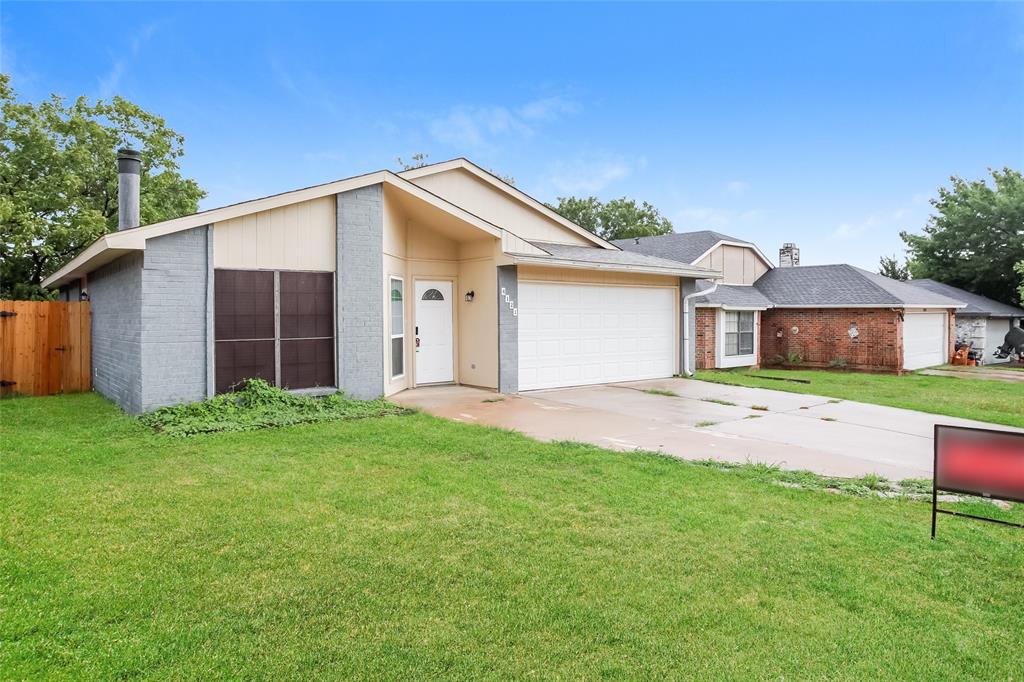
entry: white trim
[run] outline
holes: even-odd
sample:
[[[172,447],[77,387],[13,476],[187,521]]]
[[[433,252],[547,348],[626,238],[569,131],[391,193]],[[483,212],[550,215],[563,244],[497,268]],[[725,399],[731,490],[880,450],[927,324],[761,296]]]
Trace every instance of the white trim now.
[[[125,252],[145,249],[147,239],[209,225],[250,214],[377,184],[391,185],[499,239],[505,230],[389,171],[383,170],[363,175],[238,203],[140,227],[110,233],[101,237],[63,267],[43,281],[42,286],[48,288],[79,277],[114,258],[100,258],[109,251],[117,249]]]
[[[716,331],[715,335],[716,357],[716,368],[727,368],[756,365],[759,356],[760,316],[756,310],[739,310],[731,311],[719,309],[716,316]],[[753,329],[753,353],[749,354],[728,356],[725,352],[725,317],[728,312],[754,312]]]
[[[682,300],[681,311],[682,326],[681,373],[689,377],[693,376],[696,368],[689,367],[690,354],[689,349],[690,345],[693,340],[689,337],[690,331],[689,308],[688,303],[691,298],[702,295],[709,295],[719,288],[717,283],[713,283],[711,287],[707,289],[693,292],[684,296]],[[698,306],[694,305],[694,314]]]
[[[565,218],[542,203],[513,186],[498,178],[463,157],[457,158],[400,172],[398,175],[406,179],[411,180],[456,169],[465,170],[497,189],[509,195],[550,219],[606,249],[613,250],[622,250],[621,248],[599,237],[593,233]]]
[[[771,261],[763,254],[757,246],[751,243],[733,241],[731,240],[720,240],[697,258],[691,261],[691,264],[695,264],[706,257],[720,246],[725,245],[732,246],[751,248],[755,253],[767,266],[770,270],[775,268]]]
[[[966,306],[966,304],[932,304],[928,305],[918,304],[801,304],[797,305],[789,304],[773,304],[772,308],[797,309],[803,309],[826,308],[835,309],[844,308],[867,309],[881,309],[900,310],[914,308],[930,308],[938,310],[958,309]]]
[[[388,308],[387,313],[388,319],[389,341],[399,338],[403,338],[402,351],[402,370],[400,374],[390,376],[390,382],[399,379],[406,377],[407,352],[406,335],[406,315],[405,308],[407,301],[405,277],[397,275],[388,275],[388,283],[387,294]],[[391,300],[392,282],[397,280],[401,283],[402,301],[402,315],[401,334],[394,333]],[[389,343],[387,351],[386,364],[390,375],[393,371],[393,344]]]
[[[721,273],[700,268],[650,266],[603,263],[597,263],[572,259],[507,254],[514,264],[542,266],[629,273],[653,274],[700,279],[717,279],[722,277]]]
[[[702,308],[719,308],[727,310],[744,311],[763,311],[771,308],[764,306],[736,306],[728,304],[718,303],[698,303],[695,307]],[[707,292],[698,292],[702,294]]]

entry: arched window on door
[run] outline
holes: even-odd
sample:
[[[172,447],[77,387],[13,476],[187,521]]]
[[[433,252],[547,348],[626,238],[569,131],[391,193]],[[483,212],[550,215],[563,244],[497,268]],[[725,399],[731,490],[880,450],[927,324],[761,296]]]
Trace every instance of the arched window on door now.
[[[436,288],[432,288],[425,291],[421,297],[421,300],[428,301],[443,301],[444,297],[442,293]]]

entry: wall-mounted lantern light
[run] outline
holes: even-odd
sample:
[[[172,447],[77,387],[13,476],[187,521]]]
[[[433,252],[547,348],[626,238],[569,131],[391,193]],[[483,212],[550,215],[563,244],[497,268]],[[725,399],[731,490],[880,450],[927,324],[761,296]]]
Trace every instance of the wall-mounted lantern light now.
[[[88,302],[90,299],[88,292],[84,290],[80,292],[79,296],[79,300],[83,302]]]
[[[465,294],[465,301],[467,302],[471,302],[473,301],[475,296],[475,292],[471,290]]]

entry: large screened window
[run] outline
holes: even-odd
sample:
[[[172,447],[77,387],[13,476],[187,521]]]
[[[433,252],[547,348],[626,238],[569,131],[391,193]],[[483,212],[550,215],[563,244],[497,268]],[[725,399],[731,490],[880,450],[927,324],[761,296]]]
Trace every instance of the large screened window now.
[[[215,271],[215,380],[217,393],[229,391],[246,378],[261,378],[278,386],[291,389],[335,385],[334,310],[334,274],[327,272],[219,270]]]
[[[726,311],[724,317],[725,326],[724,337],[725,345],[724,352],[726,356],[735,356],[750,355],[754,353],[754,341],[755,311]]]
[[[404,338],[404,283],[401,278],[393,277],[390,281],[390,325],[392,378],[397,378],[404,375]]]

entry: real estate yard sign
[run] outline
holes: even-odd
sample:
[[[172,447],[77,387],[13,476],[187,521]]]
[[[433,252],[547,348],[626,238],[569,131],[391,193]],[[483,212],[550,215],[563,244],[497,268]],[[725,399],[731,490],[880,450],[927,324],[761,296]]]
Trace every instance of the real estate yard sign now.
[[[933,501],[932,516],[932,539],[936,532],[936,517],[938,513],[961,516],[1020,527],[1024,525],[950,510],[939,509],[937,504],[939,491],[972,495],[1007,501],[1024,502],[1024,433],[941,425],[936,425],[934,433]]]

